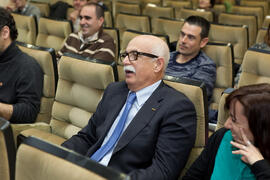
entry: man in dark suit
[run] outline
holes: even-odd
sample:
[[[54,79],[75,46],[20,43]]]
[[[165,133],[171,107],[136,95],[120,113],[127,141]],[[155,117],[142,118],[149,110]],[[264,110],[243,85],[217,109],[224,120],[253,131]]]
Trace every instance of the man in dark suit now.
[[[191,149],[194,145],[196,133],[196,113],[193,105],[189,99],[179,92],[163,83],[162,79],[169,57],[169,50],[167,44],[162,40],[157,37],[146,35],[136,37],[129,42],[126,52],[121,54],[125,72],[125,82],[118,82],[109,85],[105,91],[103,97],[98,106],[96,111],[89,121],[88,125],[62,145],[95,160],[102,164],[116,169],[130,175],[132,179],[166,179],[170,180],[177,179],[187,160]],[[123,129],[116,135],[124,115],[128,113]],[[130,103],[130,97],[135,95],[135,101]],[[131,105],[131,109],[126,113],[126,108]]]

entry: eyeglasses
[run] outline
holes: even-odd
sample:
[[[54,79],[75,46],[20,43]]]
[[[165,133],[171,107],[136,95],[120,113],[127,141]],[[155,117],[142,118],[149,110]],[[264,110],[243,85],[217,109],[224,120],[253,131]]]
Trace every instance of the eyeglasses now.
[[[135,61],[137,60],[139,55],[141,55],[153,58],[158,58],[158,56],[148,53],[141,52],[135,51],[132,51],[128,52],[120,53],[120,58],[123,63],[123,61],[127,55],[129,60],[130,61]]]

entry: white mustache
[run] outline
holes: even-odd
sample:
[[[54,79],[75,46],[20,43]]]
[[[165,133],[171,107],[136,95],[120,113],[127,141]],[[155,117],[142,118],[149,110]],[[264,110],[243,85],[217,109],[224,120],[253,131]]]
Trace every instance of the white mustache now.
[[[136,71],[134,67],[130,65],[126,66],[124,66],[124,71],[127,72],[125,71],[130,71],[134,73],[136,73]]]

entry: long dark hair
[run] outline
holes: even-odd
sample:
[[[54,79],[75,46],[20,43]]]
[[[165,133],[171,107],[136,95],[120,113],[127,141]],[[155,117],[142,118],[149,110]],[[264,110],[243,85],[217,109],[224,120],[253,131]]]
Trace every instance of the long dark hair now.
[[[266,160],[267,159],[270,163],[270,84],[263,83],[265,84],[259,84],[244,86],[239,88],[234,91],[226,98],[226,102],[225,106],[229,109],[230,108],[230,104],[233,100],[237,100],[243,105],[244,109],[244,114],[248,120],[249,127],[254,137],[254,144],[260,151]]]

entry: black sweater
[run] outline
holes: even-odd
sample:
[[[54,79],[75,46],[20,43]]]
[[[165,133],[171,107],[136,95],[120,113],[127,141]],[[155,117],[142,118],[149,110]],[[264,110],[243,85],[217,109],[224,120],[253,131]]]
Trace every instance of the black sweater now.
[[[228,129],[222,128],[213,134],[209,140],[208,143],[205,148],[197,159],[192,165],[183,178],[183,180],[210,180],[213,170],[215,162],[215,158],[220,144],[224,135],[227,130]],[[257,180],[269,180],[270,178],[270,167],[269,163],[265,160],[260,160],[255,163],[251,166],[251,170],[254,174]]]
[[[34,122],[39,111],[40,105],[40,101],[42,93],[43,81],[43,72],[36,60],[21,51],[13,42],[5,51],[0,54],[0,102],[13,105],[13,112],[11,117],[10,122],[15,123],[29,123]]]

